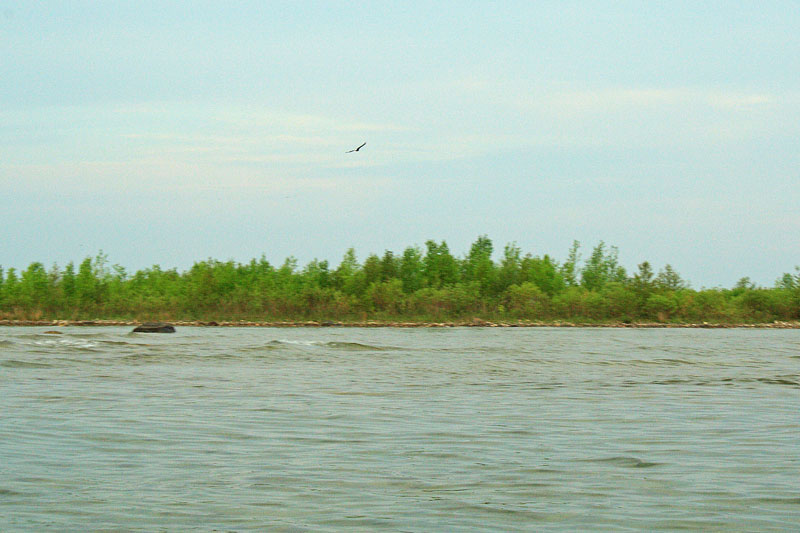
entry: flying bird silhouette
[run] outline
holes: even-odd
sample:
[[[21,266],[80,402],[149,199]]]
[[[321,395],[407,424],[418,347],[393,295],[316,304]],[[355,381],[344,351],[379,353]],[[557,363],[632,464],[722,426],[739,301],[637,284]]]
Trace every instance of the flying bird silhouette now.
[[[346,153],[356,152],[360,150],[362,147],[366,145],[366,142],[365,142],[359,146],[355,149],[347,151]]]

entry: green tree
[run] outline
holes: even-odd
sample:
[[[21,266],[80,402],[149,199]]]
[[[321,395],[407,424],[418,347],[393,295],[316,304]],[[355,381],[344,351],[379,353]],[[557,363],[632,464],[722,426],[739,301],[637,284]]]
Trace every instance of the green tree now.
[[[667,321],[675,312],[678,306],[676,300],[671,295],[663,294],[651,294],[648,298],[645,304],[645,309],[649,318],[654,318],[662,322]]]
[[[498,292],[503,292],[511,286],[522,282],[522,250],[514,243],[510,243],[505,246],[499,269],[497,273],[498,287]]]
[[[505,294],[504,303],[505,308],[516,318],[537,319],[541,320],[549,315],[550,309],[550,299],[547,294],[532,282],[525,282],[520,285],[513,285],[508,288]]]
[[[627,284],[617,283],[609,283],[604,288],[602,293],[607,303],[607,317],[629,323],[639,316],[643,304],[641,295],[634,291]]]
[[[61,307],[62,305],[62,310],[71,310],[75,305],[76,277],[73,262],[70,261],[65,267],[61,278],[62,300]]]
[[[77,303],[81,311],[86,311],[93,308],[96,302],[97,288],[98,283],[94,271],[91,258],[86,257],[79,267],[78,273],[75,279],[75,288]]]
[[[734,294],[739,294],[743,293],[747,291],[754,290],[756,287],[755,283],[753,283],[749,277],[743,277],[738,280],[733,289]]]
[[[688,288],[688,283],[684,281],[681,277],[673,268],[670,264],[667,264],[658,274],[655,280],[655,286],[661,289],[676,291]]]
[[[559,267],[557,263],[546,254],[542,257],[533,257],[528,254],[523,259],[520,266],[520,277],[522,282],[530,281],[551,297],[558,293],[562,292],[569,285],[564,277],[564,269]]]
[[[107,283],[107,305],[109,310],[120,316],[128,316],[131,311],[129,307],[130,298],[129,298],[127,281],[128,277],[127,270],[122,266],[117,264],[112,267],[112,272]]]
[[[606,251],[604,242],[600,240],[600,243],[593,249],[592,253],[581,271],[581,285],[592,291],[600,291],[608,282],[623,282],[626,276],[624,268],[619,265],[618,260],[618,251],[615,246]]]
[[[569,251],[567,260],[561,265],[559,272],[566,286],[576,286],[579,269],[580,253],[579,254],[580,245],[579,241],[575,240],[572,245]]]
[[[381,260],[381,281],[386,281],[401,277],[400,276],[400,261],[394,256],[393,252],[386,250],[382,259]]]
[[[393,279],[385,281],[373,283],[369,288],[368,293],[369,299],[373,309],[391,314],[395,314],[401,312],[404,306],[404,294],[401,280],[397,279]]]
[[[568,287],[566,290],[556,295],[553,299],[553,305],[559,317],[577,319],[598,319],[605,315],[607,311],[607,301],[603,294],[589,290],[584,287]]]
[[[705,321],[729,321],[733,318],[733,314],[725,295],[722,291],[715,289],[706,289],[692,294],[692,298],[687,303],[686,315],[689,320],[698,322]]]
[[[740,309],[745,320],[768,321],[772,320],[776,317],[772,314],[770,294],[768,290],[764,289],[748,288],[735,298],[735,305]]]
[[[383,274],[383,267],[380,258],[374,254],[370,254],[365,260],[362,268],[364,275],[365,282],[367,286],[381,281]]]
[[[422,288],[424,283],[424,265],[421,251],[415,247],[407,247],[404,251],[399,268],[399,273],[403,288],[404,293],[408,294],[413,293]]]
[[[644,292],[648,292],[652,290],[654,286],[654,276],[652,268],[649,262],[645,261],[638,265],[638,270],[634,275],[632,282],[634,287],[639,290]]]
[[[653,293],[656,287],[654,279],[654,274],[651,265],[647,260],[638,265],[638,270],[630,281],[630,289],[635,298],[635,304],[631,312],[637,315],[647,314],[646,308],[648,300]]]
[[[333,277],[334,283],[334,287],[347,294],[357,294],[360,284],[357,276],[360,270],[360,266],[357,260],[355,250],[351,247],[345,253],[339,266],[335,271]]]
[[[19,285],[19,280],[15,267],[9,267],[6,276],[6,280],[3,286],[4,296],[4,302],[6,306],[6,309],[10,309],[20,304]]]
[[[490,292],[496,283],[496,279],[497,275],[495,266],[491,258],[493,247],[492,241],[485,235],[479,237],[472,245],[469,253],[462,265],[463,274],[462,278],[466,283],[474,282],[478,284],[480,297],[486,297]]]
[[[458,279],[458,264],[455,258],[451,255],[447,244],[444,240],[439,244],[432,240],[428,240],[426,244],[427,249],[425,257],[423,259],[423,271],[426,279],[426,283],[429,287],[438,288],[456,283]]]
[[[776,288],[787,290],[793,290],[800,287],[796,278],[792,274],[788,273],[784,273],[781,278],[778,279],[775,284]]]
[[[39,262],[33,262],[22,274],[19,288],[21,299],[21,303],[33,311],[35,309],[41,311],[44,306],[45,301],[49,299],[50,291],[50,287],[49,276],[43,264]]]
[[[321,288],[327,288],[331,286],[331,274],[329,270],[329,264],[327,260],[319,261],[315,258],[306,266],[303,272],[303,277],[305,280],[307,285],[317,286]]]

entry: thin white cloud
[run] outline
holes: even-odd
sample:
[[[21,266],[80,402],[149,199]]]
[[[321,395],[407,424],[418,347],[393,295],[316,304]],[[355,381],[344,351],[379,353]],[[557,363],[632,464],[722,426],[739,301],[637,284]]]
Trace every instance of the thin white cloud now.
[[[777,100],[776,96],[767,94],[707,89],[674,88],[670,89],[648,89],[617,88],[611,89],[558,92],[549,96],[543,95],[542,104],[547,105],[554,105],[560,108],[592,112],[614,110],[624,108],[634,108],[651,107],[660,108],[691,103],[732,107],[743,105],[754,105],[770,103]]]
[[[402,97],[409,100],[397,106],[410,112],[382,115],[374,121],[316,113],[293,113],[260,105],[206,102],[153,102],[140,104],[49,107],[33,111],[5,111],[2,116],[6,124],[27,124],[16,142],[29,136],[28,146],[7,155],[6,162],[22,164],[50,160],[51,164],[93,162],[153,168],[160,165],[177,172],[198,172],[198,167],[246,166],[259,167],[259,171],[299,176],[319,175],[327,170],[452,160],[539,147],[663,147],[711,145],[798,131],[797,123],[786,119],[800,111],[800,99],[796,94],[696,88],[617,88],[579,89],[563,86],[542,86],[504,80],[468,78],[411,85]],[[345,157],[343,152],[366,139],[368,153]],[[38,131],[47,131],[50,137],[37,140]]]
[[[762,106],[781,103],[781,100],[774,95],[753,93],[720,93],[712,95],[709,101],[710,104],[721,108],[730,108],[745,109],[752,108],[756,106]]]
[[[405,116],[396,118],[401,123],[414,124],[416,139],[402,138],[423,149],[408,151],[412,160],[432,160],[476,156],[502,151],[535,147],[633,148],[637,147],[672,148],[679,146],[719,145],[778,135],[789,136],[798,133],[798,124],[785,119],[800,113],[800,99],[795,92],[708,87],[577,87],[564,84],[472,76],[409,83],[397,94],[402,94],[402,100],[397,107],[405,110]]]

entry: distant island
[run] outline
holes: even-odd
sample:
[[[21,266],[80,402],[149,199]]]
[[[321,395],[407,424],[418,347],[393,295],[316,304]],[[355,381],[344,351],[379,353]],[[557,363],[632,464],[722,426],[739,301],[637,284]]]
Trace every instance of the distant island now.
[[[541,326],[610,325],[622,327],[733,326],[800,327],[800,267],[778,279],[773,287],[757,287],[745,277],[732,288],[693,289],[668,263],[657,272],[646,260],[631,274],[619,264],[617,249],[600,242],[583,262],[580,258],[580,243],[574,242],[565,261],[523,253],[514,243],[505,246],[498,262],[493,259],[494,245],[487,236],[480,236],[463,258],[452,255],[446,242],[427,241],[424,248],[409,246],[399,255],[387,250],[382,256],[371,254],[361,263],[350,248],[335,269],[326,261],[315,260],[300,268],[291,256],[277,267],[262,257],[246,263],[211,260],[197,262],[185,272],[155,266],[130,274],[121,265],[110,265],[106,254],[84,259],[77,267],[71,262],[62,268],[34,262],[23,271],[0,267],[0,325],[27,324],[127,324],[155,319],[192,325],[328,326],[349,325],[374,326]]]

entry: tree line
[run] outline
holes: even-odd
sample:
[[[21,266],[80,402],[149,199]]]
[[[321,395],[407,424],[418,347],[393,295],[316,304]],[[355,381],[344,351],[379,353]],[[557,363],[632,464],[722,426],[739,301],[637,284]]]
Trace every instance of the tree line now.
[[[400,255],[387,250],[382,256],[370,254],[361,263],[351,247],[335,268],[327,261],[313,260],[301,268],[292,256],[279,265],[270,264],[264,256],[246,263],[210,259],[197,262],[185,272],[153,266],[131,274],[121,265],[110,265],[106,254],[85,258],[77,267],[71,262],[61,269],[55,264],[49,270],[40,262],[31,263],[25,271],[0,267],[0,318],[23,320],[55,319],[208,320],[312,320],[453,321],[480,318],[488,320],[617,322],[754,323],[800,320],[800,267],[778,279],[772,288],[758,287],[745,277],[730,289],[717,288],[694,290],[668,263],[657,272],[647,260],[632,273],[619,264],[617,248],[600,241],[583,260],[580,245],[576,240],[563,262],[546,255],[524,254],[514,242],[505,246],[498,261],[493,260],[494,246],[489,237],[480,235],[463,258],[452,255],[446,242],[427,241],[424,247],[408,246]]]

